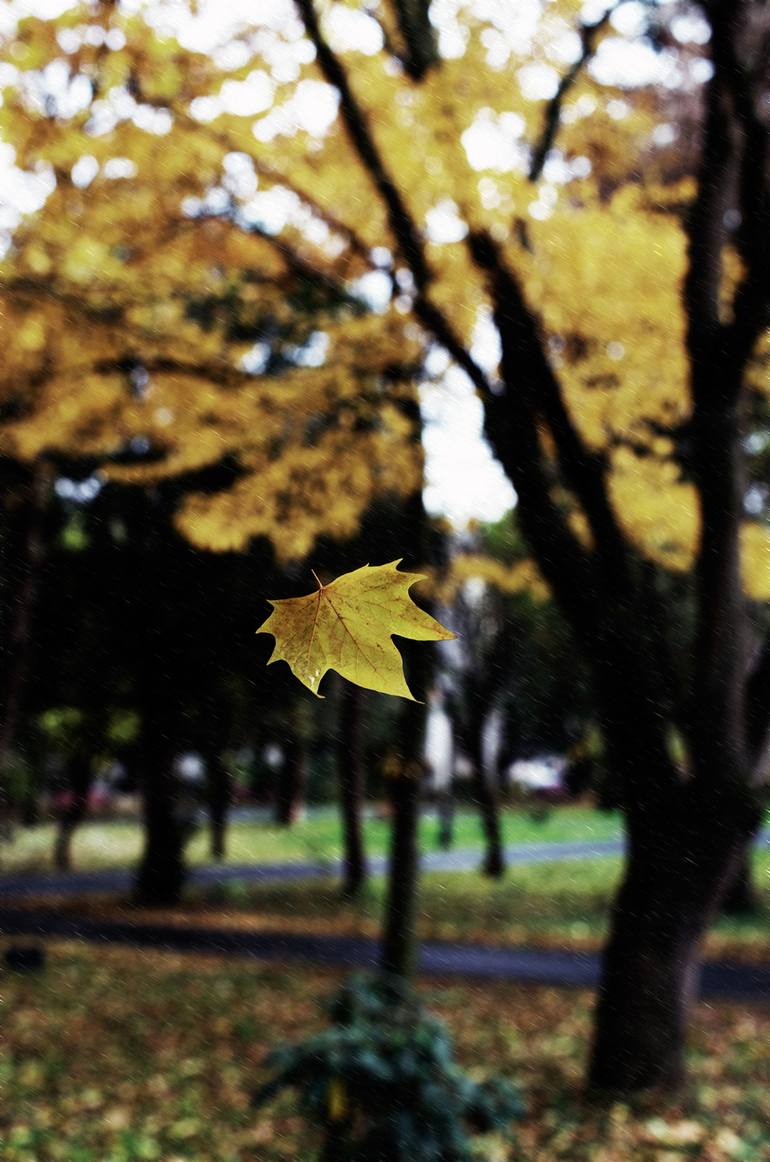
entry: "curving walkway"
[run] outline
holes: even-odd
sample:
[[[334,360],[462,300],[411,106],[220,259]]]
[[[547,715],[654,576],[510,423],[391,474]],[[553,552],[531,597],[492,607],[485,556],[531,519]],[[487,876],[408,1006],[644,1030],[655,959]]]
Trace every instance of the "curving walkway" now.
[[[64,873],[42,872],[16,873],[4,877],[0,871],[0,899],[46,895],[76,895],[129,890],[133,881],[133,873],[130,869]],[[208,865],[190,868],[187,882],[195,884],[215,884],[236,881],[256,883],[287,882],[300,879],[334,877],[342,874],[341,860],[233,865]],[[622,839],[607,839],[510,845],[506,850],[507,867],[525,866],[576,859],[601,858],[622,854],[624,847]],[[482,855],[480,849],[464,849],[456,851],[425,853],[421,862],[423,871],[444,872],[472,871],[480,866]],[[384,874],[387,863],[385,855],[369,858],[369,870],[376,875]],[[757,837],[756,844],[770,846],[770,830],[765,830]]]
[[[124,891],[130,888],[133,878],[132,870],[106,870],[90,872],[52,873],[17,873],[7,876],[0,875],[0,897],[38,896],[42,894],[79,895],[94,892]],[[187,882],[197,884],[212,884],[236,881],[261,883],[333,876],[341,874],[343,864],[338,859],[325,862],[292,862],[269,864],[228,865],[208,865],[190,869]],[[623,849],[622,840],[550,842],[514,845],[505,850],[509,867],[572,859],[604,857],[621,853]],[[482,857],[480,849],[464,849],[456,851],[426,853],[422,860],[423,871],[474,871],[480,864]],[[383,874],[386,868],[386,856],[369,858],[369,866],[372,874]]]
[[[377,961],[377,942],[365,938],[270,932],[259,933],[191,926],[100,920],[61,914],[53,909],[13,907],[13,899],[49,894],[70,895],[127,890],[133,875],[127,870],[60,874],[19,874],[0,879],[0,894],[9,904],[0,907],[0,935],[66,938],[169,950],[244,956],[278,962],[301,962],[343,967],[373,967]],[[573,951],[499,947],[428,941],[421,945],[420,970],[425,973],[483,979],[498,979],[572,987],[596,987],[600,962],[596,954]],[[701,976],[701,995],[770,1003],[770,966],[708,962]],[[340,861],[325,863],[296,863],[232,866],[208,866],[191,869],[190,881],[201,884],[235,881],[277,882],[337,875],[341,869]],[[623,852],[620,839],[515,845],[506,850],[509,867],[564,860],[605,857]],[[452,872],[476,869],[481,858],[479,850],[427,853],[422,859],[423,870]],[[385,857],[370,859],[370,868],[376,875],[385,872]],[[770,831],[764,831],[757,842],[770,844]]]
[[[347,968],[376,966],[378,946],[375,940],[345,936],[321,936],[271,932],[256,933],[200,927],[94,920],[63,915],[52,910],[0,908],[0,934],[8,936],[54,937],[171,951],[243,956],[281,963],[306,963]],[[421,945],[419,967],[422,974],[516,981],[564,987],[596,987],[599,973],[599,958],[597,954],[572,951],[498,947],[430,941]],[[701,997],[739,1000],[770,1004],[770,965],[748,965],[711,961],[703,966],[699,989]]]

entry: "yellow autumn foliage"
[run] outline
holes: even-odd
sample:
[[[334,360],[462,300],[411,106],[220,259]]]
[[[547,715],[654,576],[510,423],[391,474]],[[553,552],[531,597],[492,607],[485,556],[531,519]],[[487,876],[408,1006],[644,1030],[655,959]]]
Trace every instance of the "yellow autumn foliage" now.
[[[453,556],[440,574],[434,574],[426,584],[426,590],[434,601],[449,606],[468,581],[481,581],[503,595],[528,594],[535,602],[545,602],[550,597],[550,591],[533,560],[528,558],[509,565],[483,553],[460,552]]]
[[[28,460],[52,450],[97,458],[111,478],[139,484],[232,461],[237,467],[232,485],[219,493],[193,490],[179,507],[177,526],[197,545],[219,550],[242,549],[253,536],[271,536],[280,555],[303,555],[319,535],[348,536],[370,502],[384,491],[404,496],[418,487],[422,470],[414,426],[414,372],[429,344],[413,322],[411,281],[393,258],[397,248],[386,214],[336,112],[338,102],[290,5],[280,20],[270,5],[254,5],[246,23],[214,31],[209,53],[188,47],[197,6],[183,1],[159,16],[152,4],[75,3],[57,18],[22,20],[4,43],[0,138],[14,149],[17,167],[51,187],[41,207],[13,229],[0,269],[1,402],[0,453]],[[585,69],[564,102],[557,149],[536,182],[528,180],[529,149],[540,133],[548,95],[574,58],[574,30],[584,7],[576,0],[523,7],[454,0],[441,6],[440,66],[415,83],[386,48],[399,40],[390,4],[325,3],[316,5],[382,157],[423,237],[431,270],[430,296],[458,337],[493,367],[489,295],[467,252],[467,231],[488,230],[518,273],[546,331],[571,418],[587,446],[610,457],[610,495],[626,534],[643,554],[670,569],[690,569],[699,530],[693,493],[677,465],[677,435],[690,414],[681,294],[686,258],[682,217],[693,194],[664,86],[624,87]],[[305,310],[305,343],[313,327],[325,337],[310,361],[297,350],[275,377],[247,370],[261,325],[289,333]],[[746,591],[759,600],[770,596],[770,535],[765,524],[747,522],[743,538]],[[313,301],[325,285],[354,298],[375,270],[383,297],[374,309],[330,309]],[[749,375],[756,395],[770,400],[770,339],[763,337]],[[144,438],[158,455],[151,461],[126,463],[121,450]],[[736,255],[726,262],[725,292],[740,274]],[[151,371],[138,392],[129,371],[139,363]],[[53,112],[39,93],[57,75]],[[519,583],[488,563],[500,588]],[[623,40],[612,22],[602,36]]]

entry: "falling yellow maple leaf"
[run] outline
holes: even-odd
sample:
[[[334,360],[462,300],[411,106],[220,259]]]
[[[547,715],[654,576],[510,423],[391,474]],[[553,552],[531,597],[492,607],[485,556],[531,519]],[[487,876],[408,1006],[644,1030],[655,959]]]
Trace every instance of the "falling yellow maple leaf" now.
[[[332,669],[354,684],[380,692],[415,700],[405,681],[402,659],[392,639],[393,634],[414,640],[429,641],[455,638],[454,634],[413,603],[408,591],[423,575],[398,572],[399,560],[383,565],[361,567],[338,578],[304,597],[271,601],[273,612],[256,632],[272,633],[277,643],[268,664],[282,659],[287,662],[295,676],[317,696],[319,683],[328,670]]]

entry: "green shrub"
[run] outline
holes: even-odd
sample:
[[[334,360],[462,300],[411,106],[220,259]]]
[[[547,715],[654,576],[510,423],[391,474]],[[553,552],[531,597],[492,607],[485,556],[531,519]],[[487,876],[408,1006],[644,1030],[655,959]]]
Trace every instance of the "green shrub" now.
[[[269,1056],[266,1065],[276,1073],[255,1095],[256,1105],[263,1105],[286,1087],[298,1091],[301,1112],[311,1125],[322,1130],[323,1142],[320,1157],[324,1162],[468,1162],[477,1157],[471,1136],[505,1128],[522,1111],[517,1093],[507,1082],[496,1079],[476,1083],[455,1063],[451,1039],[444,1025],[427,1013],[409,987],[397,979],[359,976],[348,981],[329,1006],[332,1027],[295,1045],[280,1047]]]

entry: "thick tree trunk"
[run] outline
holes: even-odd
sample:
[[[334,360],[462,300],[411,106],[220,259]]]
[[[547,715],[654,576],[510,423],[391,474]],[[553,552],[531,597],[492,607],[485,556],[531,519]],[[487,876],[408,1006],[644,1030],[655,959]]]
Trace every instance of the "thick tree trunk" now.
[[[325,80],[339,91],[341,119],[354,152],[377,192],[401,256],[415,280],[414,313],[478,387],[484,406],[486,435],[517,492],[520,527],[587,660],[598,659],[607,672],[605,741],[625,737],[617,770],[624,807],[634,819],[628,872],[617,903],[604,967],[592,1077],[596,1085],[630,1090],[679,1080],[686,1007],[693,987],[699,940],[742,854],[753,825],[737,821],[737,800],[744,798],[754,756],[746,743],[747,618],[741,580],[740,530],[744,519],[743,421],[745,369],[768,319],[768,130],[763,104],[766,94],[766,24],[751,0],[718,0],[709,6],[712,76],[707,86],[696,196],[687,219],[688,261],[683,291],[693,408],[688,427],[688,461],[699,502],[700,539],[696,556],[695,642],[690,672],[669,685],[652,659],[659,650],[648,638],[649,608],[641,598],[638,563],[613,506],[608,480],[612,458],[587,446],[552,363],[543,329],[501,247],[483,230],[469,230],[467,244],[475,267],[485,275],[501,347],[498,385],[489,381],[432,295],[433,271],[419,227],[401,191],[396,160],[382,153],[342,62],[325,38],[312,0],[296,2]],[[671,771],[666,725],[685,726],[692,772]],[[563,487],[571,492],[588,525],[590,549],[571,527],[558,493]],[[725,254],[735,246],[744,270],[725,301]],[[585,26],[581,68],[591,53],[590,26]],[[566,90],[561,84],[549,113],[552,124]]]
[[[366,880],[367,872],[363,832],[362,810],[364,794],[364,783],[362,725],[362,713],[363,692],[360,687],[344,682],[340,694],[340,716],[337,749],[337,761],[344,844],[343,871],[343,895],[348,898],[355,898]]]
[[[635,834],[632,826],[625,877],[613,909],[610,937],[604,952],[589,1080],[593,1090],[629,1093],[651,1088],[672,1089],[684,1080],[684,1048],[690,1008],[697,988],[701,941],[740,859],[747,834],[740,821],[720,820],[691,794],[689,804],[662,811],[655,820],[648,817],[642,834]]]

